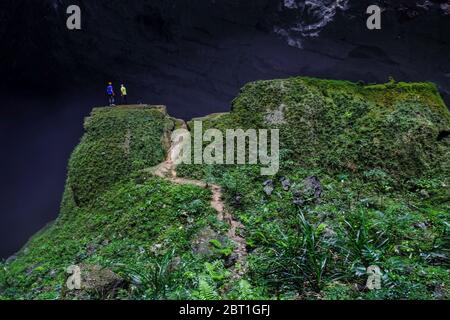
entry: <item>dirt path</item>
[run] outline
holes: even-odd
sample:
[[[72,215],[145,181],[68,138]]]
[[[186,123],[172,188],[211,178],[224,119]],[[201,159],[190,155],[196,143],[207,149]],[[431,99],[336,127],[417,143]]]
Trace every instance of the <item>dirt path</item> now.
[[[244,230],[243,224],[234,217],[225,207],[223,200],[223,192],[220,186],[212,184],[208,184],[202,181],[177,177],[176,166],[176,160],[180,155],[182,148],[184,137],[182,133],[171,138],[171,146],[168,152],[167,159],[156,168],[155,175],[167,179],[173,183],[184,185],[194,185],[204,188],[208,188],[212,191],[211,205],[217,212],[217,216],[219,220],[228,223],[230,227],[227,236],[230,239],[235,243],[235,248],[234,252],[236,259],[236,263],[232,268],[232,279],[239,279],[245,274],[247,265],[246,262],[247,254],[245,238],[240,235],[241,231]],[[185,123],[183,128],[186,128]]]

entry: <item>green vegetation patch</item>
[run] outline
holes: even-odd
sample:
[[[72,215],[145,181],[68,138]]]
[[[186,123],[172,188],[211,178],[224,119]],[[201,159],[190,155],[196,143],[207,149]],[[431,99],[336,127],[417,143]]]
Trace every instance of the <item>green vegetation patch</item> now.
[[[174,185],[162,179],[152,178],[141,183],[131,180],[119,183],[94,201],[89,209],[79,208],[71,214],[60,217],[53,225],[34,237],[19,254],[16,260],[3,266],[0,275],[0,295],[6,298],[35,299],[58,299],[64,297],[67,268],[72,265],[87,264],[109,268],[128,281],[129,286],[117,297],[146,299],[178,297],[188,298],[189,288],[195,289],[197,280],[195,275],[202,271],[204,262],[192,252],[192,240],[200,229],[216,225],[216,213],[210,206],[210,191],[199,187]],[[150,282],[153,268],[161,268],[161,263],[168,260],[157,278]],[[99,298],[94,294],[91,298]],[[167,269],[172,270],[169,275]]]
[[[86,118],[85,125],[86,132],[71,158],[69,164],[65,199],[62,210],[64,212],[67,206],[86,206],[117,182],[128,177],[132,173],[156,165],[164,160],[167,146],[163,143],[167,131],[175,125],[164,113],[157,109],[135,107],[137,108],[104,108],[94,109],[90,117]]]
[[[341,81],[306,78],[293,78],[284,80],[260,81],[248,84],[234,101],[232,113],[204,118],[203,127],[223,130],[235,128],[280,128],[281,171],[275,177],[261,177],[258,166],[195,165],[183,165],[178,168],[178,174],[215,183],[224,187],[227,205],[246,227],[245,236],[249,253],[249,271],[244,279],[260,296],[284,299],[448,299],[450,282],[448,274],[450,201],[449,186],[450,114],[433,84],[427,83],[398,83],[391,81],[387,84],[367,85]],[[382,271],[382,290],[369,291],[365,286],[368,277],[366,269],[371,265],[377,265]],[[320,190],[318,198],[306,185],[311,176],[318,181]],[[267,179],[271,179],[275,190],[270,194],[265,193],[264,184]],[[281,180],[290,182],[288,190],[282,187]]]
[[[217,220],[215,211],[210,206],[211,192],[199,187],[174,185],[165,180],[147,176],[146,169],[164,161],[167,146],[167,131],[181,126],[158,109],[140,108],[95,109],[85,123],[86,133],[70,160],[67,184],[59,219],[34,237],[14,259],[0,264],[0,299],[51,299],[74,298],[65,293],[66,267],[75,264],[99,265],[113,271],[127,283],[113,298],[139,299],[448,299],[450,287],[449,267],[450,174],[449,149],[450,115],[434,85],[427,83],[397,83],[393,80],[386,84],[374,85],[308,78],[293,78],[284,80],[260,81],[248,84],[234,101],[232,112],[203,118],[203,128],[234,129],[280,128],[281,150],[280,172],[274,177],[261,177],[259,165],[182,165],[177,168],[177,175],[222,185],[227,209],[244,224],[246,230],[238,231],[247,242],[248,267],[242,279],[234,279],[230,268],[234,247],[225,235],[229,226]],[[381,271],[381,290],[366,289],[367,267],[377,265]],[[105,298],[95,293],[82,298]]]

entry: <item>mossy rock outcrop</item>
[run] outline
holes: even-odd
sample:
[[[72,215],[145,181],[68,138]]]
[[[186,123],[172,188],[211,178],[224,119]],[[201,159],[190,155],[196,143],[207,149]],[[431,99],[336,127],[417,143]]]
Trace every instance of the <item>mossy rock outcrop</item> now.
[[[167,142],[167,137],[176,124],[167,116],[165,107],[139,106],[128,106],[113,108],[97,108],[93,110],[91,116],[85,120],[85,134],[72,156],[69,162],[68,176],[66,188],[66,195],[63,210],[65,206],[84,206],[89,204],[118,181],[125,179],[132,173],[155,165],[163,161],[168,147]]]
[[[450,115],[434,84],[428,83],[397,83],[393,82],[383,85],[361,85],[344,81],[323,80],[307,78],[293,78],[282,80],[260,81],[248,84],[242,90],[240,94],[233,102],[233,110],[228,116],[210,120],[209,126],[239,128],[280,128],[280,142],[297,166],[308,167],[317,167],[334,172],[348,171],[362,173],[372,170],[381,169],[398,178],[403,179],[449,170],[449,151],[450,143],[447,137],[450,130]]]
[[[202,117],[203,128],[234,129],[280,129],[281,164],[279,174],[269,180],[273,189],[269,194],[264,192],[265,180],[257,165],[182,165],[177,168],[177,175],[221,185],[227,208],[245,227],[240,233],[248,248],[248,266],[242,280],[231,277],[223,254],[200,254],[216,242],[230,253],[232,244],[224,243],[230,225],[217,218],[217,212],[211,206],[211,191],[194,185],[178,185],[148,173],[165,159],[171,131],[185,126],[184,122],[170,117],[164,107],[143,105],[95,109],[85,122],[85,134],[70,158],[67,180],[59,218],[32,238],[14,258],[0,264],[0,299],[95,299],[102,298],[133,299],[198,299],[205,298],[246,299],[433,299],[449,296],[448,260],[450,149],[450,115],[435,86],[429,83],[391,83],[380,85],[362,85],[348,82],[302,78],[249,82],[232,104],[232,112]],[[115,275],[127,285],[113,285],[114,295],[83,292],[83,297],[66,295],[67,266],[88,265]],[[370,265],[378,265],[383,272],[383,289],[370,292],[364,288],[366,277],[365,270]]]

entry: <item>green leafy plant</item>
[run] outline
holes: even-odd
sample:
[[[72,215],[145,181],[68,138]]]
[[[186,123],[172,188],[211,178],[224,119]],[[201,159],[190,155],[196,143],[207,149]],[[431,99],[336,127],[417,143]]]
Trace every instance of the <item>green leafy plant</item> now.
[[[195,299],[202,300],[219,300],[220,296],[217,291],[213,284],[212,284],[204,277],[200,277],[199,279],[198,286],[197,290],[193,291],[192,295]]]
[[[228,299],[239,300],[264,300],[265,298],[263,294],[262,293],[260,288],[255,288],[249,281],[242,279],[238,281],[238,284],[233,287],[233,289],[227,296]]]
[[[123,265],[118,266],[122,271],[138,289],[138,292],[144,292],[152,299],[167,299],[167,291],[169,288],[173,279],[173,274],[171,268],[171,264],[175,255],[175,251],[171,250],[161,256],[154,257],[148,265],[143,269],[138,269]]]
[[[377,224],[371,224],[366,210],[359,208],[357,211],[348,213],[343,221],[344,222],[345,236],[345,251],[354,260],[360,260],[363,265],[369,265],[378,261],[382,258],[383,251],[384,247],[389,240],[389,238],[385,237],[385,230],[377,229]]]

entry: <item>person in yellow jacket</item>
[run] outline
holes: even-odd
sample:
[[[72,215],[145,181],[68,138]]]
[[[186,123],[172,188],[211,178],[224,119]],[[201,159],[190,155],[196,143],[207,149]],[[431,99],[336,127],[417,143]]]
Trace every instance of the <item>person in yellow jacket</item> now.
[[[123,104],[127,104],[128,103],[127,98],[127,90],[123,83],[121,86],[121,94],[122,102]]]

